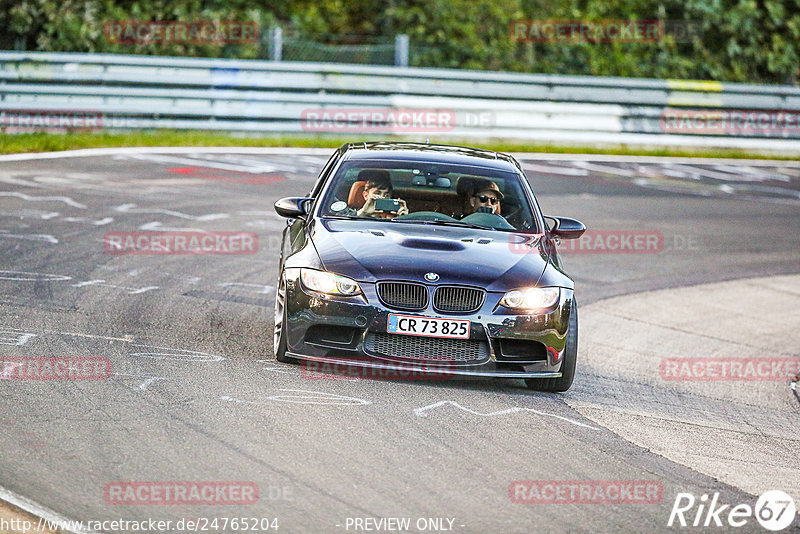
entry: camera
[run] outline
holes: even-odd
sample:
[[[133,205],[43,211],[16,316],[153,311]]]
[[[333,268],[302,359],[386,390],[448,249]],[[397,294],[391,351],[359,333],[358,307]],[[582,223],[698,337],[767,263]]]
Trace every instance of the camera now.
[[[375,210],[385,212],[392,212],[397,213],[400,207],[400,201],[397,199],[388,199],[385,198],[381,199],[375,199]]]

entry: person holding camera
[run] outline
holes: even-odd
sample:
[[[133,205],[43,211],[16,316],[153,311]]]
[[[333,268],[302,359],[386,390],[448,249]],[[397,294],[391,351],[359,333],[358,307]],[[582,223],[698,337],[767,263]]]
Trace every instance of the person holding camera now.
[[[381,199],[392,199],[393,193],[393,188],[388,176],[384,177],[375,176],[368,179],[363,192],[365,203],[356,213],[360,216],[391,218],[409,213],[407,205],[405,201],[401,199],[396,199],[395,203],[391,206],[391,211],[382,211],[380,204],[375,202]]]
[[[343,216],[361,216],[379,218],[393,218],[397,216],[409,214],[409,210],[405,201],[401,199],[393,199],[393,188],[388,171],[380,169],[364,169],[359,172],[357,180],[352,184],[348,202],[338,200],[330,206],[331,214]]]

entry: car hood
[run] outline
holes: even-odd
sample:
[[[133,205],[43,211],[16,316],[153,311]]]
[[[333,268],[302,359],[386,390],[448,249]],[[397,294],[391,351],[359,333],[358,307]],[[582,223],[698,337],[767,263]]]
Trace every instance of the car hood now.
[[[439,277],[437,284],[465,284],[481,286],[490,291],[504,291],[518,287],[536,285],[548,264],[542,235],[520,234],[478,229],[383,221],[319,219],[310,228],[310,237],[326,270],[351,277],[360,282],[372,282],[391,279],[424,282],[426,273],[436,273]]]

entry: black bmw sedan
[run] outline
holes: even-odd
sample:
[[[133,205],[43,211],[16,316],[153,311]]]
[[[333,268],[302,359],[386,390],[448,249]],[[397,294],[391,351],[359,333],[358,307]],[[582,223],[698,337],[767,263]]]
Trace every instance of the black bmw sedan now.
[[[288,219],[283,235],[275,309],[274,348],[278,361],[353,368],[413,373],[419,377],[499,377],[524,379],[529,388],[547,391],[566,391],[573,382],[577,360],[578,319],[573,280],[563,271],[556,246],[558,238],[578,238],[586,227],[575,219],[543,216],[521,166],[510,155],[463,147],[396,142],[348,143],[336,151],[324,167],[314,187],[305,197],[283,198],[275,203],[276,212]]]

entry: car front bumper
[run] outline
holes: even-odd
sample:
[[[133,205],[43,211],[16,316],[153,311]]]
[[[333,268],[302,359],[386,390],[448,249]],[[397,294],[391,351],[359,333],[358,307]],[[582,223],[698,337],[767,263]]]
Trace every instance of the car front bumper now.
[[[482,307],[473,314],[442,314],[430,308],[419,312],[407,312],[386,307],[378,298],[376,284],[360,283],[363,294],[356,297],[333,297],[311,291],[303,287],[299,279],[299,269],[286,269],[286,325],[287,356],[307,362],[316,362],[308,368],[341,370],[348,367],[383,371],[372,376],[414,376],[421,380],[447,377],[560,378],[573,299],[573,290],[562,288],[559,303],[544,313],[533,315],[510,314],[498,305],[503,293],[488,292]],[[387,333],[388,314],[398,314],[453,319],[469,319],[470,335],[466,344],[446,340]],[[400,347],[399,351],[380,349],[378,347]],[[478,356],[467,356],[471,351]],[[365,370],[362,376],[371,376]]]

